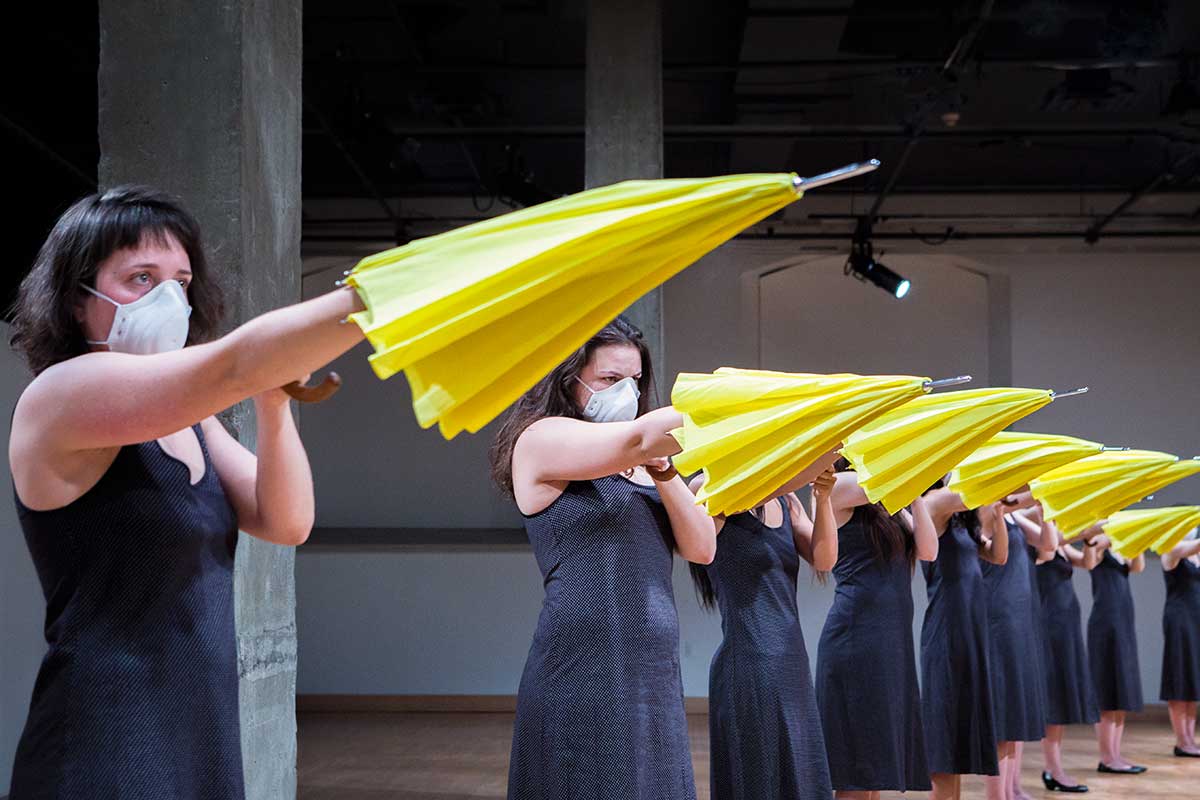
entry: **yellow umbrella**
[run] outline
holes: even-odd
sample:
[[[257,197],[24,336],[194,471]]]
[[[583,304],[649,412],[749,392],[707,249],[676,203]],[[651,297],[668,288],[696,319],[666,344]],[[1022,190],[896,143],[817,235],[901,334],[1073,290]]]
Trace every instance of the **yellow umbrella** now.
[[[1116,450],[1089,456],[1053,470],[1031,481],[1032,495],[1042,503],[1046,519],[1055,521],[1065,536],[1069,537],[1154,491],[1148,482],[1152,475],[1177,463],[1177,457],[1168,453],[1144,450]]]
[[[1033,479],[1057,467],[1102,451],[1105,447],[1099,443],[1062,435],[1012,432],[1002,431],[994,436],[955,467],[951,474],[949,488],[962,496],[965,505],[969,508],[977,508],[997,501],[1028,483]]]
[[[1116,508],[1122,508],[1137,503],[1178,480],[1200,473],[1200,459],[1177,460],[1158,469],[1145,476],[1143,480],[1123,482],[1112,488],[1108,496],[1112,499],[1109,504]]]
[[[685,427],[675,432],[684,450],[673,460],[683,474],[703,469],[707,480],[697,498],[712,515],[736,513],[753,507],[838,444],[865,422],[925,392],[933,383],[926,378],[911,376],[863,376],[851,374],[825,375],[722,368],[711,374],[679,374],[672,392],[672,405],[684,415]]]
[[[1167,508],[1126,510],[1113,513],[1102,525],[1103,531],[1113,541],[1113,550],[1129,560],[1151,547],[1161,555],[1172,548],[1200,523],[1200,506],[1181,506]]]
[[[896,513],[918,497],[968,455],[1000,430],[1051,402],[1055,396],[1051,390],[1015,388],[988,388],[953,392],[920,397],[885,414],[848,437],[842,452],[857,470],[859,484],[872,502],[881,502],[890,513]]]
[[[876,160],[805,180],[790,174],[753,174],[712,178],[629,181],[576,194],[421,240],[363,259],[345,281],[356,288],[367,310],[351,315],[374,347],[370,362],[380,379],[404,370],[412,388],[414,411],[423,428],[437,422],[447,440],[463,430],[478,431],[631,303],[737,233],[797,199],[801,191],[875,169]]]
[[[1170,530],[1165,532],[1151,544],[1151,548],[1156,554],[1161,555],[1167,553],[1186,538],[1188,534],[1200,525],[1200,506],[1182,506],[1177,508],[1185,509],[1190,512]]]

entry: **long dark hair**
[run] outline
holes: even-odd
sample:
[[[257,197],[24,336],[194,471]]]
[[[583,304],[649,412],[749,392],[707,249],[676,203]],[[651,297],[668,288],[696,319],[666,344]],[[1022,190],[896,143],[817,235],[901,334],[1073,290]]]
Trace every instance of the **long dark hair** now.
[[[710,611],[715,609],[717,605],[717,598],[715,588],[705,566],[689,561],[689,569],[697,598],[702,608]]]
[[[715,587],[705,566],[689,561],[689,569],[698,601],[705,610],[714,610],[717,605],[717,595]],[[749,514],[765,525],[766,504],[741,513]],[[819,584],[824,586],[828,579],[828,573],[814,570],[813,579]],[[785,525],[790,521],[790,510],[787,506],[785,498],[779,498],[784,504]],[[726,525],[732,517],[738,515],[731,515],[727,520]]]
[[[126,185],[91,195],[76,202],[59,218],[42,247],[33,266],[21,284],[13,312],[13,333],[9,343],[20,352],[35,375],[53,365],[89,351],[75,312],[84,295],[83,285],[94,287],[98,266],[116,251],[139,246],[148,236],[161,241],[173,236],[187,253],[193,275],[186,292],[191,306],[187,344],[206,341],[216,334],[224,309],[222,293],[209,270],[201,242],[198,223],[175,199],[150,187]]]
[[[868,503],[861,507],[866,518],[865,523],[866,534],[876,560],[882,564],[887,564],[903,552],[911,573],[915,569],[916,559],[916,550],[911,528],[900,513],[890,515],[881,503]],[[854,472],[853,466],[846,458],[842,457],[835,462],[834,469],[839,472]]]
[[[638,416],[644,414],[657,404],[651,355],[640,330],[621,315],[597,333],[572,355],[559,365],[514,403],[503,419],[489,453],[492,480],[506,492],[512,495],[512,456],[517,440],[530,425],[543,418],[558,416],[583,419],[575,397],[576,380],[597,349],[607,345],[631,345],[637,347],[641,358],[642,370],[638,385],[640,393]]]
[[[982,525],[978,513],[978,509],[969,509],[953,513],[947,523],[948,529],[952,529],[957,526],[965,529],[974,543],[978,546],[982,545]],[[947,479],[943,478],[933,484],[924,494],[938,489],[945,488]]]

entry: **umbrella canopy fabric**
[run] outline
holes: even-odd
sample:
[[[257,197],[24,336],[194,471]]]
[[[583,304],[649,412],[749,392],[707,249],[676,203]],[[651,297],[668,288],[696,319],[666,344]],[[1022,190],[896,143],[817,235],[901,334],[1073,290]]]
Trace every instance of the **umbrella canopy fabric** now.
[[[1114,512],[1102,525],[1103,531],[1113,541],[1113,550],[1129,560],[1151,548],[1160,555],[1170,550],[1200,523],[1200,506],[1181,506],[1155,509],[1138,509]]]
[[[1099,443],[1063,435],[1000,431],[961,462],[951,473],[949,488],[959,494],[968,508],[977,508],[1000,500],[1044,473],[1079,459],[1102,452],[1104,446]]]
[[[920,397],[884,414],[847,438],[842,452],[855,467],[860,485],[872,502],[880,502],[893,515],[909,504],[987,440],[1007,426],[1051,402],[1054,396],[1051,390],[1018,388],[986,388],[951,392]]]
[[[380,379],[404,370],[411,386],[415,415],[423,428],[437,423],[447,440],[463,430],[477,432],[634,301],[731,237],[800,197],[793,174],[750,174],[714,178],[629,181],[576,194],[413,242],[363,259],[345,280],[358,291],[367,309],[351,316],[375,349],[369,360]]]
[[[674,458],[677,468],[685,474],[703,470],[707,479],[697,498],[711,515],[729,514],[753,508],[871,419],[924,393],[928,378],[912,376],[863,376],[852,374],[825,375],[722,368],[711,374],[680,373],[672,392],[672,403],[684,416],[685,426],[675,433],[684,451]]]
[[[1033,497],[1042,503],[1046,520],[1054,521],[1066,537],[1071,537],[1095,523],[1152,493],[1152,476],[1161,472],[1168,476],[1174,474],[1173,466],[1178,463],[1177,457],[1169,453],[1145,450],[1121,450],[1105,452],[1084,458],[1055,469],[1030,482]]]

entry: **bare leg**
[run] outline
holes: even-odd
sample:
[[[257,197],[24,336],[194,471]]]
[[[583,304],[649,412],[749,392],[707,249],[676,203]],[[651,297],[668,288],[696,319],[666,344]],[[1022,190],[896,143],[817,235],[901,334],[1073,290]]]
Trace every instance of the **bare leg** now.
[[[1058,725],[1048,725],[1046,729],[1046,737],[1042,741],[1042,746],[1046,769],[1052,778],[1065,786],[1077,785],[1077,781],[1073,777],[1066,773],[1062,765],[1061,746],[1066,726]]]
[[[1100,720],[1095,726],[1097,737],[1100,763],[1110,767],[1118,767],[1116,755],[1113,751],[1114,712],[1102,711]]]
[[[1199,749],[1196,742],[1195,737],[1197,706],[1197,702],[1193,701],[1187,701],[1185,705],[1185,714],[1187,718],[1186,730],[1188,737],[1188,741],[1191,747]]]
[[[1011,794],[1014,800],[1033,800],[1032,796],[1025,792],[1021,787],[1024,748],[1025,742],[1012,742],[1013,751],[1012,762],[1010,773],[1010,778]]]
[[[931,775],[932,791],[929,800],[959,800],[961,793],[961,776],[956,774],[934,773]]]
[[[837,800],[871,800],[872,791],[846,791],[840,790],[834,793]]]
[[[1119,764],[1123,768],[1133,767],[1132,763],[1125,759],[1122,754],[1123,735],[1126,721],[1126,712],[1122,711],[1116,712],[1113,748]]]
[[[1012,756],[1013,746],[1011,742],[1000,742],[998,748],[999,776],[985,776],[985,788],[987,800],[1012,800],[1011,770],[1013,760]]]
[[[1192,738],[1191,721],[1188,717],[1188,706],[1191,705],[1194,713],[1195,704],[1184,701],[1173,701],[1168,701],[1168,709],[1173,731],[1175,735],[1175,743],[1177,748],[1186,752],[1199,753]]]

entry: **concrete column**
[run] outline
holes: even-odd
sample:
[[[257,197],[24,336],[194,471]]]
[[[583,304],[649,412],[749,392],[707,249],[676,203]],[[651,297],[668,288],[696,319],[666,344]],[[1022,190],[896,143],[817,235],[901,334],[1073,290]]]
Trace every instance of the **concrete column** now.
[[[590,188],[630,179],[650,179],[663,177],[662,62],[661,0],[589,0],[587,21],[585,171],[585,185]],[[660,398],[665,404],[671,381],[665,374],[662,298],[661,286],[644,296],[625,313],[644,332],[657,371]]]
[[[181,0],[100,0],[99,132],[101,151],[99,178],[102,188],[126,182],[148,183],[179,196],[200,222],[211,261],[225,288],[231,325],[300,299],[301,3],[296,0],[226,0],[216,3]],[[293,551],[241,535],[234,572],[240,679],[241,733],[248,800],[292,799],[296,792],[295,705],[296,655]],[[253,410],[245,403],[226,416],[238,439],[253,449],[255,438]]]

